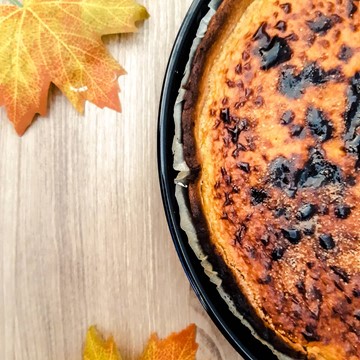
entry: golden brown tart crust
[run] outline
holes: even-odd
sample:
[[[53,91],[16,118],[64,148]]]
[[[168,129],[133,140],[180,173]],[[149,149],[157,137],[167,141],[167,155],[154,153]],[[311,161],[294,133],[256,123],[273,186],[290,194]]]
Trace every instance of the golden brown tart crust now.
[[[186,93],[182,120],[184,152],[193,180],[189,187],[189,200],[200,243],[223,280],[223,286],[256,330],[279,350],[295,358],[338,360],[360,360],[360,182],[360,13],[358,1],[344,0],[319,1],[224,0],[211,22],[207,33],[196,53]]]

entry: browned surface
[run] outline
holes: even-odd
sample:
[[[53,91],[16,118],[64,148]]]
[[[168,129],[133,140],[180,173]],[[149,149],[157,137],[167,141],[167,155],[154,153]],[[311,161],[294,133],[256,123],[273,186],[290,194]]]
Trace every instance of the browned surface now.
[[[198,94],[195,112],[191,104],[185,107],[184,125],[190,126],[190,115],[195,128],[185,127],[185,146],[190,167],[202,167],[197,183],[200,200],[213,243],[232,272],[241,290],[251,302],[258,316],[285,341],[295,347],[301,345],[309,358],[324,359],[360,359],[360,242],[358,234],[360,211],[359,205],[360,188],[356,166],[358,156],[346,150],[349,146],[345,117],[350,108],[349,92],[351,79],[360,69],[360,33],[357,28],[360,16],[352,1],[291,1],[289,8],[282,2],[272,0],[264,1],[256,0],[243,18],[243,10],[237,1],[225,1],[221,10],[230,13],[225,24],[214,20],[209,33],[220,33],[214,46],[198,52],[196,75],[202,74],[200,87],[190,83],[189,97]],[[258,48],[269,48],[269,41],[277,37],[284,39],[292,54],[283,62],[263,69]],[[289,95],[280,91],[281,74],[297,76],[312,65],[311,75]],[[279,179],[285,172],[275,173],[274,168],[278,159],[286,159],[291,170],[279,187]],[[262,23],[269,38],[267,45],[261,45],[261,40],[254,40],[254,35]],[[299,219],[299,210],[310,203],[315,210],[310,220]],[[323,117],[321,130],[315,130],[310,115],[317,111]],[[323,156],[316,171],[308,164],[314,152]],[[350,213],[345,220],[334,214],[340,206],[350,207]],[[291,110],[295,117],[290,125],[281,124],[282,115]],[[186,136],[195,134],[196,157]],[[296,239],[287,239],[287,230],[296,230]],[[207,57],[205,69],[201,58],[205,53]],[[356,137],[357,129],[351,137]]]

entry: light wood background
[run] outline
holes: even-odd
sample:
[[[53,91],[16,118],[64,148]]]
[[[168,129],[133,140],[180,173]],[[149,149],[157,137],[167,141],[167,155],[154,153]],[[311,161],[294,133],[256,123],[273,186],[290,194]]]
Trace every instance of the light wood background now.
[[[198,341],[201,345],[198,355],[198,360],[236,360],[241,359],[214,326],[192,291],[176,255],[166,223],[160,195],[157,172],[156,139],[158,106],[164,73],[170,51],[180,25],[192,0],[143,0],[152,17],[140,27],[139,34],[105,37],[105,42],[113,55],[128,70],[128,75],[121,78],[123,114],[87,105],[85,117],[78,115],[58,90],[52,88],[48,116],[38,119],[22,138],[18,137],[1,109],[0,134],[0,360],[81,360],[83,342],[88,325],[96,324],[105,335],[113,334],[126,360],[137,359],[150,333],[155,330],[162,336],[181,329],[193,322],[199,326]]]

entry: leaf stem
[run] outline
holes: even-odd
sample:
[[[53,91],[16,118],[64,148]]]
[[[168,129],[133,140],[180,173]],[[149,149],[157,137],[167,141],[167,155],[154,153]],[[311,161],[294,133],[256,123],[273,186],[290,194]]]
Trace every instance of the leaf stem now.
[[[14,5],[19,7],[23,7],[23,4],[18,0],[9,0],[10,3]]]

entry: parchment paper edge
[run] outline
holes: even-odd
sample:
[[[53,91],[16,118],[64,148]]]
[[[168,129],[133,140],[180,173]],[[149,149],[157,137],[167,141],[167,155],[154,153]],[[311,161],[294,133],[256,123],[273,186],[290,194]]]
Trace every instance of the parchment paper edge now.
[[[174,112],[175,134],[172,147],[174,158],[173,167],[179,173],[175,181],[176,186],[175,195],[179,206],[180,224],[181,227],[187,235],[189,244],[197,257],[200,261],[205,273],[209,278],[211,282],[215,284],[220,295],[226,303],[231,311],[251,332],[253,336],[266,346],[281,360],[291,360],[293,359],[276,350],[272,345],[261,338],[249,323],[237,309],[231,298],[224,290],[222,286],[222,281],[218,275],[214,270],[206,255],[201,248],[192,219],[191,214],[186,203],[187,181],[190,171],[184,158],[183,151],[181,123],[182,111],[185,91],[184,86],[187,82],[190,75],[191,64],[197,48],[199,45],[207,30],[209,22],[216,11],[222,0],[212,0],[209,4],[209,10],[205,17],[201,20],[197,33],[192,45],[189,56],[189,60],[186,66],[184,74],[174,108]]]

